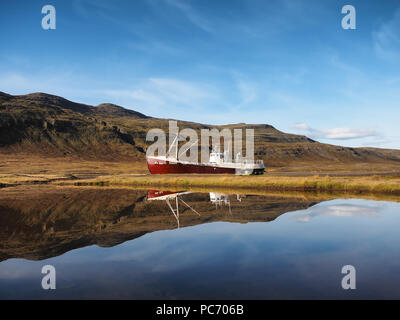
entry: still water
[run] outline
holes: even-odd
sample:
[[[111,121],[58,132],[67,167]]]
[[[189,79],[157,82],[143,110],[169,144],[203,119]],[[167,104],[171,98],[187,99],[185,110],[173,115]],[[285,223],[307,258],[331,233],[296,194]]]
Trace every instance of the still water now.
[[[0,193],[0,299],[205,299],[310,299],[400,298],[400,203],[395,202],[354,199],[340,199],[328,200],[307,196],[225,194],[213,192],[202,193],[148,190],[94,189],[33,187],[26,190],[11,188]],[[45,264],[56,268],[56,290],[43,290],[41,284],[44,275],[40,271]],[[341,283],[344,276],[341,272],[344,265],[353,265],[356,271],[356,290],[343,290]]]

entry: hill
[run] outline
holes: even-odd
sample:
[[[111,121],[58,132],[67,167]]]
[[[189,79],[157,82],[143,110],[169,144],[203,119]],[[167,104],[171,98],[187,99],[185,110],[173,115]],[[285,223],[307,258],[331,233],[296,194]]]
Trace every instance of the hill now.
[[[145,151],[148,145],[145,140],[147,131],[152,128],[168,129],[168,120],[155,118],[112,104],[102,104],[94,106],[73,102],[60,97],[43,93],[37,93],[15,96],[0,92],[0,154],[12,156],[21,154],[51,158],[69,158],[98,161],[131,161],[144,164],[145,158]],[[305,136],[285,133],[268,124],[237,124],[214,126],[192,122],[178,121],[179,128],[189,127],[198,130],[202,128],[255,128],[255,157],[263,160],[268,168],[313,168],[317,170],[334,170],[339,166],[357,166],[367,170],[371,165],[383,168],[400,168],[400,151],[374,148],[350,148],[320,143]]]

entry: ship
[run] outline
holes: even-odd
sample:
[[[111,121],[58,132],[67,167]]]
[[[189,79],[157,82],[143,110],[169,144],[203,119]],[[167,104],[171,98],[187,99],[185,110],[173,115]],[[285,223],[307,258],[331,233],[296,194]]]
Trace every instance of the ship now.
[[[209,161],[204,163],[187,161],[180,160],[177,153],[177,147],[174,149],[176,150],[175,154],[170,154],[174,143],[178,144],[178,140],[176,137],[167,154],[158,156],[147,156],[146,158],[149,171],[152,175],[159,174],[225,174],[248,175],[257,175],[265,173],[265,167],[262,160],[249,160],[241,158],[239,153],[235,158],[235,162],[231,160],[227,153],[223,153],[218,150],[212,150],[209,157]]]

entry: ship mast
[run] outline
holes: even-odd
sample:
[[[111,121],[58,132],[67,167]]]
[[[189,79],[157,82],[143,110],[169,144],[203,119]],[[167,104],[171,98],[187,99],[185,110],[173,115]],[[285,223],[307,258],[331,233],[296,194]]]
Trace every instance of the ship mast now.
[[[168,153],[168,157],[170,157],[170,155],[171,151],[175,144],[176,144],[175,149],[175,158],[177,162],[178,158],[178,142],[179,134],[176,134],[174,139],[169,148]]]

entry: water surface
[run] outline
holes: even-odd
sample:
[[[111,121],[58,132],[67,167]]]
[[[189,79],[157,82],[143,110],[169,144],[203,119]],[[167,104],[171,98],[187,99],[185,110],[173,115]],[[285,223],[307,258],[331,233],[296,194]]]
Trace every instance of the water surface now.
[[[400,204],[395,202],[353,199],[317,200],[307,197],[268,196],[223,194],[214,192],[204,193],[98,189],[45,190],[40,194],[16,189],[0,196],[0,298],[67,299],[111,298],[132,299],[311,299],[400,298]],[[52,265],[57,269],[57,290],[43,290],[41,268],[45,265]],[[342,276],[341,270],[344,265],[353,265],[356,269],[356,290],[343,290],[341,284]]]

